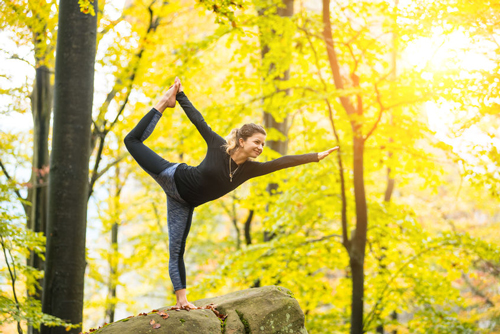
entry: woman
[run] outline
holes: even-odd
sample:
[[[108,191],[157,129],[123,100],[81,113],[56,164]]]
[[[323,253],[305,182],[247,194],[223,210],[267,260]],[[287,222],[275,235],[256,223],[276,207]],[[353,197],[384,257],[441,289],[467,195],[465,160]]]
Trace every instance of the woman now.
[[[169,262],[169,272],[177,299],[176,308],[197,308],[193,304],[189,303],[186,296],[186,277],[183,257],[186,241],[190,228],[194,207],[218,198],[235,189],[248,179],[270,173],[277,170],[311,162],[319,162],[339,147],[336,147],[324,152],[282,157],[265,163],[256,162],[248,159],[259,157],[265,144],[266,133],[262,127],[254,124],[246,124],[240,129],[233,130],[226,141],[209,127],[202,116],[193,106],[184,93],[181,81],[177,77],[174,84],[151,110],[125,138],[125,144],[128,150],[141,167],[157,181],[167,195],[169,246],[170,257]],[[196,167],[166,161],[142,143],[151,135],[166,108],[174,108],[177,100],[188,117],[198,130],[207,144],[207,153],[201,164]]]

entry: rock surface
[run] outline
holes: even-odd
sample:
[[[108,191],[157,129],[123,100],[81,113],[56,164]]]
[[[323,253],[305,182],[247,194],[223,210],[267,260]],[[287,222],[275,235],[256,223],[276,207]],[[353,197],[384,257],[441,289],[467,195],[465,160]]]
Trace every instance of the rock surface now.
[[[211,309],[199,309],[188,311],[183,310],[179,311],[171,310],[167,307],[145,314],[120,320],[90,333],[93,334],[183,334],[194,333],[207,334],[211,333],[216,334],[275,334],[294,333],[307,334],[304,324],[304,315],[298,303],[287,288],[275,286],[268,286],[248,289],[212,298],[203,299],[193,302],[196,306],[202,307],[211,303],[216,304],[216,311],[227,316],[223,322]],[[161,316],[162,311],[168,313],[168,319]]]

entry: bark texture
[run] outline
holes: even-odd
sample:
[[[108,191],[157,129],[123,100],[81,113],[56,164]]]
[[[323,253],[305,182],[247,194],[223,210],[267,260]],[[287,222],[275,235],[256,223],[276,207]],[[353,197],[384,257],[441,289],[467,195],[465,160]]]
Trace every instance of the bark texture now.
[[[91,123],[91,116],[93,97],[94,68],[96,45],[96,31],[97,23],[96,16],[86,15],[81,12],[77,1],[61,1],[59,5],[59,17],[55,77],[54,119],[49,184],[49,207],[47,237],[46,267],[42,307],[43,312],[77,324],[82,322],[85,258],[86,215],[89,178],[89,166]],[[71,333],[79,333],[82,328],[76,328],[69,331],[62,327],[42,327],[42,334]],[[97,1],[92,4],[98,9]]]

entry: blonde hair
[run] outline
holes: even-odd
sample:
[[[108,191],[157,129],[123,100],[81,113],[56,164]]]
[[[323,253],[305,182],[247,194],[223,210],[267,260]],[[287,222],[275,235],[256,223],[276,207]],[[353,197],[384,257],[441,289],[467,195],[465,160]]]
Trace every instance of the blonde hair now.
[[[227,143],[223,146],[228,154],[231,155],[240,147],[239,142],[240,137],[245,141],[256,133],[260,133],[264,135],[268,135],[267,134],[263,127],[259,125],[253,123],[244,124],[241,128],[233,129],[230,133],[226,138]]]

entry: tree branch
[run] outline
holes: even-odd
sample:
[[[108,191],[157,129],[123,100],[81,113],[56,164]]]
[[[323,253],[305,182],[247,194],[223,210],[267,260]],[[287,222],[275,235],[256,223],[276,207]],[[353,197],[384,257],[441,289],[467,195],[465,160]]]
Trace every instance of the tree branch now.
[[[119,90],[118,88],[122,85],[122,81],[118,79],[111,91],[107,95],[106,99],[100,109],[100,112],[97,121],[93,121],[94,129],[92,136],[93,138],[98,137],[100,138],[99,148],[97,153],[93,170],[89,186],[88,199],[91,195],[96,181],[106,170],[99,172],[98,171],[101,160],[105,140],[107,135],[113,128],[116,124],[120,116],[123,112],[128,102],[134,84],[134,80],[138,70],[140,62],[144,53],[146,46],[146,41],[151,33],[155,32],[160,20],[160,17],[154,18],[154,13],[152,7],[156,0],[153,0],[149,5],[148,10],[150,14],[148,27],[145,35],[142,40],[141,46],[139,50],[132,58],[130,63],[134,62],[133,64],[132,71],[128,78],[127,93],[123,102],[115,118],[107,128],[107,119],[103,119],[102,131],[98,124],[100,117],[104,118],[110,103]],[[95,144],[95,140],[92,144],[92,151]],[[126,70],[131,67],[128,66],[123,69]],[[166,3],[162,3],[163,6]]]
[[[343,240],[343,235],[333,234],[325,236],[324,236],[320,238],[316,239],[307,240],[306,242],[302,243],[302,245],[308,244],[311,243],[319,242],[333,238],[338,238],[342,240]]]
[[[13,181],[11,177],[7,171],[1,160],[0,161],[0,167],[5,175],[9,181]],[[20,192],[16,189],[14,189],[14,191],[17,196],[20,200],[27,200],[21,196]],[[24,204],[23,205],[24,207]]]
[[[350,246],[350,241],[348,236],[347,217],[347,201],[345,191],[345,182],[343,170],[343,165],[341,156],[340,149],[337,152],[337,158],[339,169],[340,181],[342,204],[341,216],[342,228],[342,243],[349,252]],[[321,74],[319,62],[319,58],[316,50],[310,38],[308,31],[305,29],[302,30],[306,33],[306,36],[314,55],[317,69],[317,72],[326,92],[327,90],[327,85]],[[329,118],[332,129],[338,145],[340,148],[340,140],[338,134],[336,130],[335,124],[333,116],[333,110],[329,101],[326,97],[325,100],[328,108]]]
[[[11,279],[11,285],[16,306],[19,315],[20,314],[21,314],[19,301],[18,300],[15,288],[15,283],[17,279],[17,276],[15,272],[15,266],[13,262],[13,268],[11,269],[8,258],[4,239],[2,235],[0,235],[0,241],[3,251],[5,259]],[[17,325],[18,333],[21,334],[23,333],[19,320],[17,320]],[[13,260],[12,254],[11,254],[9,249],[9,253],[12,260]]]
[[[92,191],[93,186],[98,179],[103,175],[112,167],[122,161],[126,156],[126,154],[122,154],[122,155],[112,162],[110,163],[99,172],[95,174],[92,175],[92,179],[91,181],[92,187],[90,188],[89,189],[89,198],[91,197]]]
[[[377,127],[381,119],[383,112],[385,109],[381,100],[381,96],[376,83],[374,87],[375,89],[377,101],[379,105],[379,114],[377,119],[371,129],[364,138],[363,140],[366,141],[371,135]]]
[[[463,271],[461,275],[466,284],[471,288],[471,289],[474,294],[480,297],[485,300],[486,303],[491,307],[495,307],[495,304],[481,291],[476,287],[473,284],[468,276]]]
[[[393,273],[380,293],[375,304],[370,312],[368,313],[363,322],[366,329],[375,316],[381,302],[393,281],[397,278],[410,263],[419,257],[426,253],[434,250],[439,248],[447,246],[446,244],[440,244],[435,246],[429,247],[421,251],[413,256],[404,263],[397,271]]]

